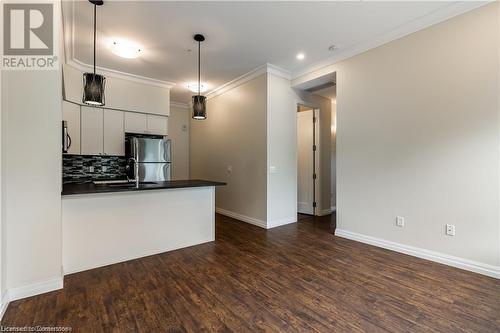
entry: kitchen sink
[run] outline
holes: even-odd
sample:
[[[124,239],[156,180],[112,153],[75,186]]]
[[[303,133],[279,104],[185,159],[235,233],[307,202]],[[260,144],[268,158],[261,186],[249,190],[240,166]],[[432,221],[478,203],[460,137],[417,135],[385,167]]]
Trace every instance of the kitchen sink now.
[[[136,186],[136,182],[131,182],[127,180],[104,180],[102,181],[94,181],[92,182],[96,185],[106,185],[112,187],[132,187]],[[158,184],[155,182],[146,181],[144,182],[140,182],[139,185],[151,185]]]
[[[129,182],[125,183],[116,183],[108,184],[109,187],[135,187],[136,185],[136,183],[134,182]],[[140,182],[139,185],[153,185],[158,184],[155,182]]]

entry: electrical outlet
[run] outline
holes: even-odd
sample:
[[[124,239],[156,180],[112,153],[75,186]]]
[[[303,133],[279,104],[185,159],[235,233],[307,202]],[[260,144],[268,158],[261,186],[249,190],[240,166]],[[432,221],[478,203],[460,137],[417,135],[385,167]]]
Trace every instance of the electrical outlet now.
[[[397,216],[396,219],[396,226],[400,227],[404,227],[404,217],[401,216]]]
[[[94,166],[89,166],[89,172],[93,173],[94,171]]]
[[[455,236],[455,225],[450,224],[446,224],[446,235],[451,236]]]

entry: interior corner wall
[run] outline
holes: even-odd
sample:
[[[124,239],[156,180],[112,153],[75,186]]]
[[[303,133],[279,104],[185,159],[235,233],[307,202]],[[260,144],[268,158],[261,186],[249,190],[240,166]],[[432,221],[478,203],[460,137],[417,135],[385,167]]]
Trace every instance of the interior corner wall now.
[[[336,150],[336,101],[332,100],[331,109],[331,156],[330,158],[331,162],[330,164],[331,168],[330,172],[331,182],[330,193],[331,197],[331,203],[330,203],[332,211],[336,209]]]
[[[499,3],[495,2],[348,59],[337,64],[337,105],[338,109],[337,156],[337,227],[342,230],[456,257],[487,265],[500,266],[499,177],[500,132],[499,123],[499,64],[500,54]],[[452,237],[445,235],[445,227],[447,223],[456,225],[456,235]],[[401,228],[395,226],[396,215],[405,216],[405,227]]]
[[[267,139],[266,128],[267,88],[267,76],[264,74],[211,98],[207,102],[207,119],[202,121],[190,119],[190,176],[195,179],[199,178],[227,182],[226,186],[218,187],[216,191],[216,206],[219,211],[223,210],[233,216],[264,227],[267,219],[267,181],[266,177],[267,163]]]
[[[295,94],[290,86],[290,81],[272,74],[267,74],[267,85],[268,89],[267,96],[267,206],[267,226],[268,228],[297,221],[297,153],[296,149],[297,145],[296,136],[297,135]],[[275,170],[271,172],[271,167]]]
[[[172,140],[172,180],[182,180],[189,179],[189,135],[190,109],[171,106],[170,109],[168,138]]]
[[[61,257],[61,145],[60,140],[62,111],[61,110],[61,71],[22,71],[2,71],[2,119],[1,123],[2,141],[2,188],[3,212],[5,251],[5,289],[18,291],[17,295],[35,290],[33,286],[39,286],[49,281],[59,281],[62,286]],[[49,291],[37,289],[38,292]]]

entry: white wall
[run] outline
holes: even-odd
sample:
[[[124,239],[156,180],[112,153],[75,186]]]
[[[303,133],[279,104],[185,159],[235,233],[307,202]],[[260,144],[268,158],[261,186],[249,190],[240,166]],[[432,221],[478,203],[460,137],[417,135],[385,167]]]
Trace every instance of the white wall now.
[[[171,106],[170,110],[168,139],[169,137],[172,141],[172,179],[175,180],[189,179],[189,128],[190,110],[187,108],[183,108]]]
[[[267,74],[267,81],[267,193],[267,226],[272,227],[283,224],[296,222],[297,204],[297,150],[296,137],[297,133],[296,104],[296,97],[290,86],[290,81],[272,74]],[[271,166],[275,167],[275,173],[270,172]]]
[[[200,178],[210,180],[227,182],[227,185],[217,188],[216,203],[217,208],[230,212],[265,227],[267,212],[267,180],[266,176],[267,160],[266,132],[267,84],[267,78],[265,74],[257,77],[223,93],[209,99],[207,103],[207,119],[202,121],[191,120],[190,127],[190,178]],[[232,172],[227,171],[228,166],[232,166]]]
[[[499,123],[499,3],[493,3],[336,64],[312,74],[307,75],[307,79],[323,75],[326,71],[337,72],[337,224],[339,229],[362,236],[361,240],[368,241],[366,236],[396,244],[401,251],[405,245],[419,249],[417,255],[429,250],[448,263],[452,261],[487,269],[500,266],[499,179],[500,136]],[[445,236],[445,223],[456,225],[456,237]],[[406,217],[406,226],[402,228],[395,227],[395,215]],[[305,77],[294,80],[294,84],[300,83]]]
[[[31,286],[39,283],[62,287],[61,262],[61,204],[60,197],[61,175],[61,145],[60,141],[61,121],[61,71],[3,71],[2,76],[2,179],[3,216],[6,234],[5,261],[5,286],[13,298],[20,295]]]

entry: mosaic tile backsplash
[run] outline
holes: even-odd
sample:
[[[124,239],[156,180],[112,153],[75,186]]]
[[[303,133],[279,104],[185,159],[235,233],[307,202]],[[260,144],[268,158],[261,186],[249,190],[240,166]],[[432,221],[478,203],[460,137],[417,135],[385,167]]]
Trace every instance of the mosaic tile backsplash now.
[[[63,154],[63,165],[62,169],[63,177],[63,183],[74,182],[98,179],[103,179],[126,178],[126,161],[125,157],[119,156],[88,156]],[[89,170],[92,165],[94,169],[93,172]]]

